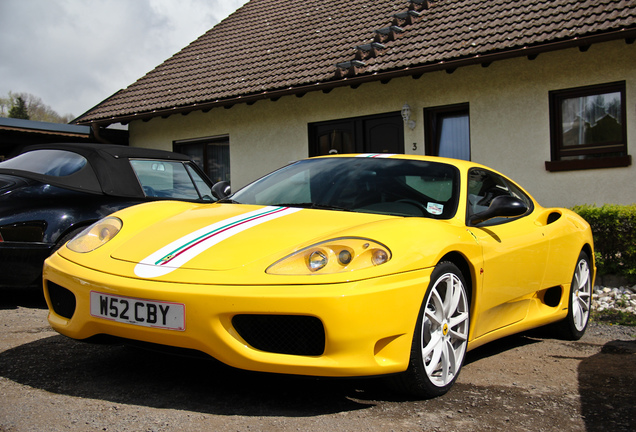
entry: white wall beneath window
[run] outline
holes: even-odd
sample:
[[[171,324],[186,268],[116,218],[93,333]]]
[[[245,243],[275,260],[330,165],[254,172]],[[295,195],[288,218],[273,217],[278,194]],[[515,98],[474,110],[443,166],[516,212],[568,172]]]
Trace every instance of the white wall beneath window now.
[[[326,94],[320,91],[308,93],[303,97],[287,96],[276,101],[262,100],[252,105],[238,104],[229,109],[215,108],[206,113],[195,112],[185,116],[178,114],[165,118],[132,122],[129,129],[131,145],[172,150],[173,140],[229,135],[233,190],[280,166],[308,155],[308,123],[399,111],[405,102],[409,103],[416,125],[414,131],[405,126],[405,153],[424,154],[423,108],[469,102],[472,160],[494,168],[514,178],[544,206],[571,206],[585,203],[601,205],[605,203],[627,204],[636,202],[636,167],[558,172],[547,172],[544,163],[550,159],[548,91],[626,80],[628,153],[636,156],[636,45],[618,41],[592,45],[586,53],[575,49],[539,55],[534,61],[523,58],[494,62],[489,67],[473,66],[457,69],[452,75],[442,71],[423,75],[420,79],[405,78],[395,79],[386,84],[368,82],[355,89],[347,87],[335,89]]]

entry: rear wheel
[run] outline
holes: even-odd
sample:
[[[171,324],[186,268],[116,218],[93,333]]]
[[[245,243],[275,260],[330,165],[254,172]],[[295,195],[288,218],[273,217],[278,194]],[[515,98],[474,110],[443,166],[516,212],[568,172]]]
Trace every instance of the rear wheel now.
[[[409,365],[405,372],[392,378],[397,390],[419,397],[429,398],[445,394],[456,380],[464,361],[468,339],[469,323],[469,306],[466,285],[463,276],[457,267],[449,262],[442,262],[434,270],[418,319],[413,339]]]
[[[566,318],[562,321],[556,324],[557,330],[562,337],[569,340],[577,340],[581,338],[585,332],[588,324],[591,307],[592,291],[592,276],[589,257],[586,253],[582,251],[579,256],[574,272],[570,289],[568,304],[568,313]]]

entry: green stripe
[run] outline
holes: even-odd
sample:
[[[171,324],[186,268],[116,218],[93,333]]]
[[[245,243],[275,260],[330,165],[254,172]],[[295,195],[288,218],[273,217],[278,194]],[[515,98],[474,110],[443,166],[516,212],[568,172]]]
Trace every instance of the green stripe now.
[[[284,207],[278,207],[271,210],[248,217],[223,226],[202,235],[192,240],[187,243],[180,246],[157,261],[156,260],[155,265],[158,265],[165,260],[167,261],[169,257],[177,253],[181,250],[186,248],[190,245],[196,242],[205,237],[227,228],[241,223],[254,218],[263,216],[268,214],[279,210]]]

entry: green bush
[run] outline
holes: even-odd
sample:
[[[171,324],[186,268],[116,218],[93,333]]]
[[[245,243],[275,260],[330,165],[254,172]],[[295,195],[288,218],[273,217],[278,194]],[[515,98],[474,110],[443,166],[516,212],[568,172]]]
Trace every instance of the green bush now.
[[[604,205],[600,207],[585,205],[577,206],[572,209],[589,223],[593,232],[596,263],[599,275],[608,274],[613,274],[625,276],[631,279],[636,278],[636,204],[630,205]]]

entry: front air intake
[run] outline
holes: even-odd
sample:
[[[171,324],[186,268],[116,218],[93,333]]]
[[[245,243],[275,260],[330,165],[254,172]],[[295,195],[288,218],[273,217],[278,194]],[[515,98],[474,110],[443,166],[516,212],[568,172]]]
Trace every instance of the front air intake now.
[[[71,319],[76,309],[76,299],[74,294],[69,290],[47,280],[46,284],[52,309],[58,315],[67,319]]]
[[[325,331],[322,323],[318,318],[309,316],[283,315],[258,315],[245,314],[233,316],[232,324],[241,337],[251,346],[262,351],[274,353],[295,355],[316,356],[323,354],[325,347]]]

